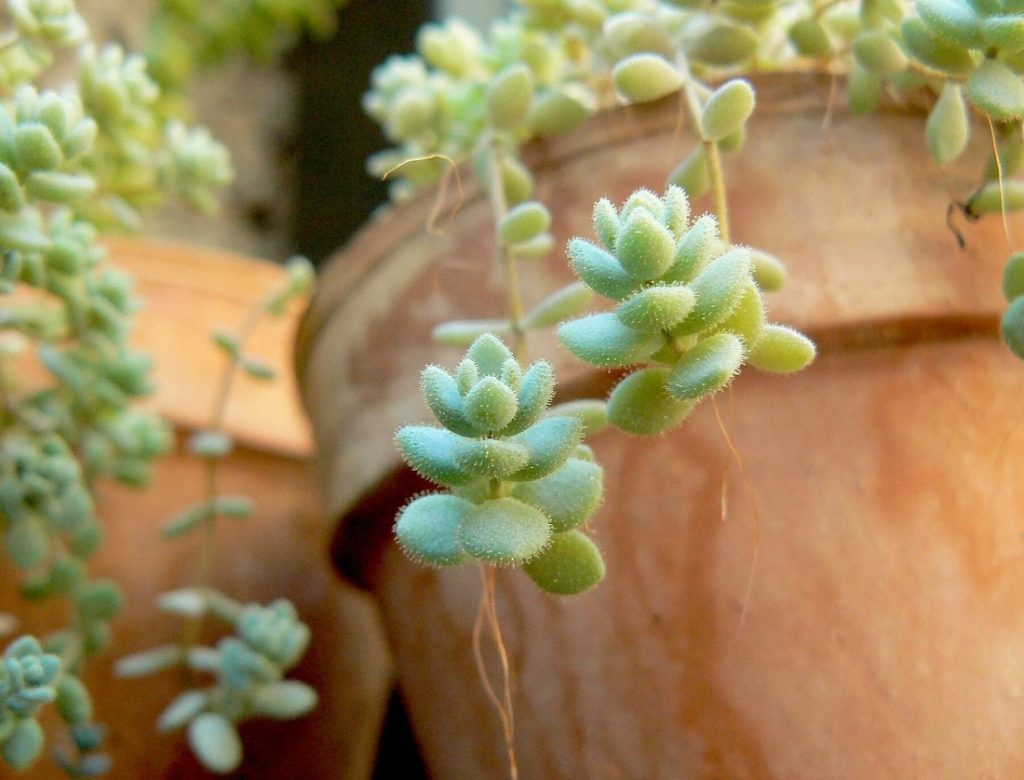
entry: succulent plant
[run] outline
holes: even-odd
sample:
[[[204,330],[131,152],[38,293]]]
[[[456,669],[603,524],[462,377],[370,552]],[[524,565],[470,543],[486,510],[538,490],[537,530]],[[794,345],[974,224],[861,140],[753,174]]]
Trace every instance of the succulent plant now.
[[[436,366],[427,366],[422,375],[422,389],[430,409],[443,427],[405,426],[396,433],[397,443],[409,465],[426,478],[449,489],[416,497],[399,513],[394,530],[401,546],[412,559],[439,567],[477,562],[520,567],[545,591],[566,595],[583,592],[601,581],[605,567],[599,550],[580,528],[589,519],[602,499],[602,471],[588,447],[580,444],[584,425],[579,416],[545,415],[553,394],[555,379],[551,365],[539,360],[524,372],[510,350],[492,333],[476,338],[453,375]]]

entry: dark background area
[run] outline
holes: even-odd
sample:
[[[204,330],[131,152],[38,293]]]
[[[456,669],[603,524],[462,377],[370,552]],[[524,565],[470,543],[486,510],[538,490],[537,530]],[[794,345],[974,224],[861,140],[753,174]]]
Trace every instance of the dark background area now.
[[[363,111],[360,99],[369,86],[371,70],[392,54],[413,52],[416,29],[432,18],[432,3],[421,0],[354,0],[340,12],[339,34],[329,42],[303,41],[288,60],[299,89],[296,123],[297,187],[291,238],[296,250],[319,265],[365,223],[372,211],[386,200],[386,185],[365,173],[366,157],[389,146],[378,127]]]

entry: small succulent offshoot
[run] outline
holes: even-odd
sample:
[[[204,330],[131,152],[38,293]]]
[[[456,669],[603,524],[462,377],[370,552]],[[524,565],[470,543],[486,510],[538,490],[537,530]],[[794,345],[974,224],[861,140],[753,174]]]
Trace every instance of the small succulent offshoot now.
[[[637,434],[656,434],[679,424],[700,401],[727,386],[745,362],[767,372],[790,373],[804,369],[816,356],[813,342],[787,326],[767,323],[761,289],[774,289],[784,280],[784,271],[776,258],[746,247],[725,245],[719,238],[716,218],[705,214],[691,221],[688,199],[681,187],[670,186],[662,199],[646,189],[637,190],[618,211],[607,199],[598,200],[593,215],[600,246],[578,237],[568,243],[570,263],[581,279],[598,293],[617,302],[615,309],[564,322],[558,329],[559,338],[574,355],[591,364],[608,368],[641,365],[618,384],[608,399],[608,420],[619,428]]]
[[[553,395],[555,376],[549,363],[539,360],[524,372],[510,350],[493,334],[483,334],[474,341],[453,375],[438,366],[428,366],[422,373],[422,388],[430,409],[443,427],[405,426],[396,433],[396,443],[410,466],[429,480],[447,488],[446,492],[428,493],[413,499],[399,514],[394,528],[400,546],[413,559],[434,566],[450,566],[473,562],[504,566],[520,566],[544,591],[564,595],[579,594],[598,584],[606,572],[600,551],[581,527],[591,518],[601,500],[604,476],[589,447],[580,443],[585,425],[582,417],[594,413],[590,406],[580,407],[581,417],[571,413],[544,416]]]

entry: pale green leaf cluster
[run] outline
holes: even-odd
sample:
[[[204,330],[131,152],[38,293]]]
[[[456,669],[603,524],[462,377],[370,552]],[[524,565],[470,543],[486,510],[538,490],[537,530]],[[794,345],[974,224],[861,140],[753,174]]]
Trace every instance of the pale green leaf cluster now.
[[[600,425],[589,405],[565,409],[565,414],[545,415],[554,392],[555,378],[551,365],[541,360],[524,371],[507,347],[491,333],[477,337],[453,374],[431,365],[422,374],[422,388],[429,407],[443,427],[405,426],[396,433],[396,443],[409,465],[429,480],[447,488],[449,492],[420,495],[399,512],[394,530],[400,545],[411,558],[438,567],[474,562],[519,566],[545,591],[566,595],[580,593],[597,584],[604,576],[603,556],[581,528],[591,517],[602,499],[603,472],[581,440],[586,419],[592,425]]]
[[[1004,269],[1003,280],[1003,292],[1010,305],[1003,316],[1001,326],[1001,334],[1008,347],[1019,357],[1024,358],[1024,252],[1016,252],[1011,255]]]
[[[189,619],[211,614],[230,626],[235,633],[220,640],[216,646],[190,645],[162,645],[120,660],[115,669],[124,677],[144,676],[180,666],[214,678],[210,686],[190,688],[177,696],[162,713],[156,727],[165,732],[187,727],[189,745],[200,762],[211,772],[224,775],[238,768],[244,753],[236,724],[254,718],[289,720],[304,716],[314,709],[319,699],[314,689],[302,682],[285,677],[304,655],[312,635],[289,601],[281,598],[265,606],[257,604],[242,605],[215,591],[188,589],[164,594],[159,603],[163,609]]]
[[[614,309],[564,322],[557,333],[567,348],[583,361],[606,368],[640,366],[620,382],[608,399],[608,420],[622,429],[641,434],[659,433],[681,422],[700,401],[728,385],[745,362],[767,371],[786,373],[803,369],[815,356],[814,344],[796,331],[766,322],[764,305],[755,270],[755,253],[745,247],[728,247],[720,240],[715,219],[707,214],[691,220],[688,198],[682,189],[671,185],[662,199],[647,190],[637,190],[618,211],[606,198],[597,202],[593,215],[600,246],[578,237],[568,243],[569,262],[581,279],[598,293],[617,302]]]
[[[45,704],[56,701],[66,721],[72,723],[88,720],[91,708],[87,694],[76,677],[62,677],[62,665],[59,656],[44,651],[38,641],[30,636],[24,636],[10,643],[0,661],[0,755],[6,764],[16,770],[24,770],[33,764],[41,754],[45,741],[42,728],[36,718],[39,709]]]

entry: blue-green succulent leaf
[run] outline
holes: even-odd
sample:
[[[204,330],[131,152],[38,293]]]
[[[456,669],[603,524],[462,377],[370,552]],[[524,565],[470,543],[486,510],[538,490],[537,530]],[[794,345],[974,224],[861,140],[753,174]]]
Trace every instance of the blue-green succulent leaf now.
[[[570,457],[562,467],[547,476],[537,480],[519,483],[513,490],[511,495],[540,510],[550,519],[555,532],[563,532],[574,528],[588,520],[596,510],[601,500],[603,488],[603,470],[595,463]]]
[[[481,376],[489,375],[494,376],[500,376],[502,366],[506,360],[514,357],[512,353],[501,340],[492,334],[487,333],[478,337],[471,345],[467,353],[467,358],[475,363]]]
[[[553,368],[545,361],[538,361],[532,365],[522,377],[518,399],[518,408],[515,416],[501,432],[505,435],[512,435],[523,431],[539,419],[550,402],[554,392],[555,380]]]
[[[578,595],[596,586],[605,577],[605,565],[600,551],[588,537],[579,531],[571,530],[566,532],[554,534],[547,549],[524,564],[523,569],[532,580],[545,591],[559,595]]]
[[[614,300],[622,300],[641,286],[640,282],[630,276],[621,266],[615,256],[580,238],[573,238],[568,245],[568,253],[571,265],[578,276],[589,286],[601,295]]]
[[[558,336],[569,351],[587,363],[605,367],[618,367],[632,365],[646,360],[662,346],[665,340],[661,333],[647,333],[628,327],[621,322],[614,312],[603,312],[564,323],[557,329]]]
[[[667,389],[672,396],[681,400],[697,400],[726,386],[740,369],[744,355],[743,344],[735,334],[722,332],[707,337],[690,350],[683,354],[672,371],[667,383]]]
[[[626,326],[642,332],[656,333],[671,327],[682,321],[694,306],[695,298],[693,291],[688,287],[681,285],[657,285],[642,289],[621,303],[615,311],[617,317]]]
[[[470,437],[478,435],[478,432],[466,417],[462,397],[455,379],[442,369],[436,366],[426,366],[421,377],[421,388],[428,405],[434,415],[444,427],[460,435]]]
[[[417,498],[408,504],[400,513],[395,525],[396,537],[404,552],[412,559],[434,566],[445,566],[461,564],[469,559],[459,544],[459,529],[465,517],[474,507],[473,503],[457,496],[446,494],[428,494]]]
[[[465,416],[478,432],[496,432],[505,427],[515,416],[517,409],[517,398],[515,393],[497,377],[488,375],[483,377],[466,395],[464,402]]]
[[[504,479],[519,471],[527,465],[529,453],[524,444],[511,440],[486,438],[465,441],[456,454],[456,461],[460,468],[473,475]]]
[[[475,557],[493,564],[502,565],[518,564],[533,558],[547,546],[552,534],[550,522],[540,511],[514,498],[504,497],[487,501],[473,508],[460,525],[460,542],[463,548]]]
[[[475,476],[458,465],[458,454],[469,440],[445,429],[428,426],[405,426],[396,433],[396,443],[410,467],[427,479],[443,485],[455,485],[464,484]]]
[[[523,432],[513,437],[512,441],[524,446],[529,453],[527,465],[505,478],[514,481],[535,480],[552,472],[558,468],[566,461],[580,441],[582,430],[582,422],[576,417],[557,416],[542,419]]]
[[[750,278],[750,250],[739,246],[722,255],[707,265],[693,281],[691,286],[696,296],[696,304],[684,320],[672,329],[673,335],[690,335],[710,329],[724,320],[736,309],[746,290],[746,283]]]

